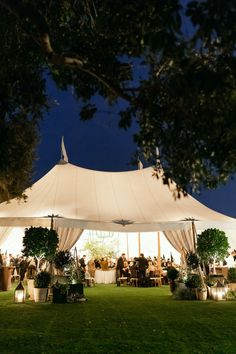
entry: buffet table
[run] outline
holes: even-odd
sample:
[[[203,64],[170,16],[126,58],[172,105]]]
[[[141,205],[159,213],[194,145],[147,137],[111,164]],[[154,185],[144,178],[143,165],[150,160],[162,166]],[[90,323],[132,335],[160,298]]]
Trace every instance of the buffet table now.
[[[97,269],[95,272],[95,283],[100,283],[105,284],[116,283],[116,270],[110,270],[106,271],[100,270]]]

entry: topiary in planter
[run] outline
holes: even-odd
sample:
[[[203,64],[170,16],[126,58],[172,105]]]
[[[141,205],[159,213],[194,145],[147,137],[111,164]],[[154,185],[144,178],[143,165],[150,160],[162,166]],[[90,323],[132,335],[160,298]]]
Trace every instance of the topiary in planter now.
[[[39,272],[39,267],[40,261],[43,258],[48,261],[52,261],[53,258],[56,252],[59,240],[58,235],[56,231],[51,229],[40,227],[30,227],[25,230],[25,234],[23,238],[23,247],[22,254],[27,257],[35,257],[37,260],[37,269]]]
[[[206,230],[201,233],[201,234],[197,236],[197,251],[202,261],[206,263],[207,264],[213,261],[213,272],[215,275],[215,266],[216,260],[224,260],[225,256],[226,258],[228,254],[229,246],[228,239],[224,231],[222,231],[218,229],[206,229]]]

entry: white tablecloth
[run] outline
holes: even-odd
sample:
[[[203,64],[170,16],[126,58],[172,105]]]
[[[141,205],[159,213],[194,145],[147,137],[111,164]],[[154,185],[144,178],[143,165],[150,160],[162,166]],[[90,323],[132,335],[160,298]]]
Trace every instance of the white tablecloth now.
[[[101,270],[96,270],[95,273],[95,283],[101,283],[105,284],[116,283],[116,270],[103,271]]]

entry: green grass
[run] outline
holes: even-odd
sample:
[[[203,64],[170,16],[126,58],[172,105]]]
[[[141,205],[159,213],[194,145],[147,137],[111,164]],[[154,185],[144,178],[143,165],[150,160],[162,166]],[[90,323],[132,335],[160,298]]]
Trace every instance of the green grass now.
[[[124,353],[146,353],[192,353],[220,353],[224,354],[236,353],[236,301],[223,302],[205,301],[206,302],[174,300],[169,291],[169,287],[153,288],[118,287],[114,285],[98,285],[94,288],[85,288],[85,294],[89,301],[83,303],[69,304],[54,304],[50,303],[40,304],[28,301],[24,304],[13,304],[13,290],[6,292],[0,292],[0,353],[14,354],[41,353],[105,353]]]

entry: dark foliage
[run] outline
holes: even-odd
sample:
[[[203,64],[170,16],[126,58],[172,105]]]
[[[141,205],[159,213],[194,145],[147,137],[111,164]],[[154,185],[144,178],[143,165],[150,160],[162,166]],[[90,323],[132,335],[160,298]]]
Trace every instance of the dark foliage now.
[[[69,0],[0,1],[0,25],[1,32],[0,81],[0,199],[4,200],[22,194],[26,186],[30,184],[36,145],[38,141],[38,124],[45,110],[52,106],[46,92],[45,77],[50,76],[62,91],[72,86],[81,108],[81,119],[91,119],[99,109],[94,98],[101,96],[109,106],[120,109],[120,126],[127,129],[133,120],[139,124],[139,130],[134,138],[146,160],[155,165],[157,145],[160,153],[158,157],[165,172],[162,176],[165,183],[170,183],[172,178],[179,184],[175,196],[180,196],[183,189],[188,191],[197,190],[203,186],[213,188],[226,181],[236,171],[236,82],[235,78],[236,66],[235,50],[236,38],[236,3],[232,0],[225,1],[201,0],[194,1],[166,0],[135,1],[85,0],[79,1]]]

